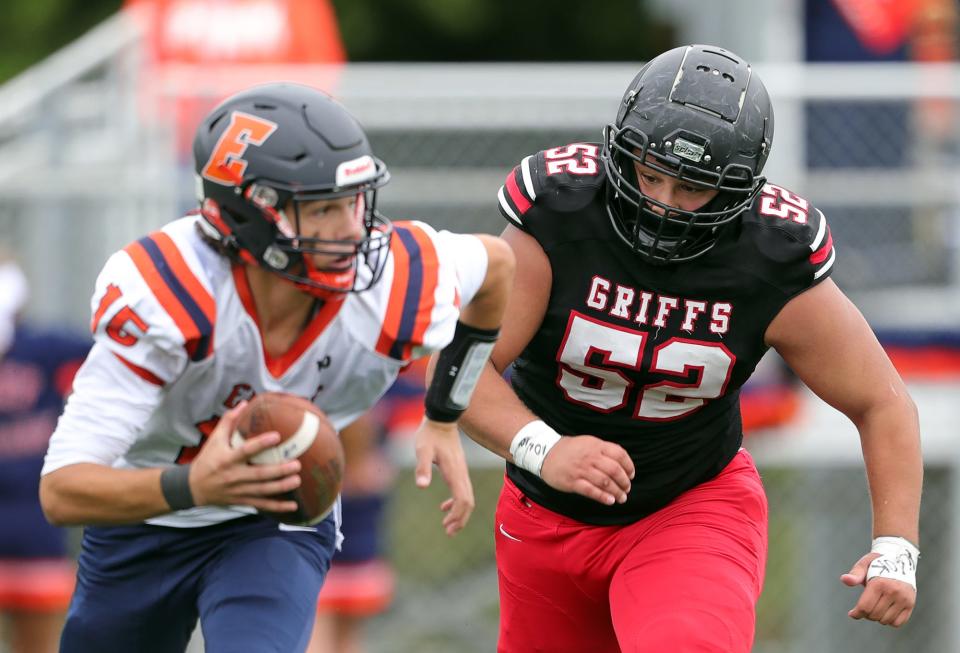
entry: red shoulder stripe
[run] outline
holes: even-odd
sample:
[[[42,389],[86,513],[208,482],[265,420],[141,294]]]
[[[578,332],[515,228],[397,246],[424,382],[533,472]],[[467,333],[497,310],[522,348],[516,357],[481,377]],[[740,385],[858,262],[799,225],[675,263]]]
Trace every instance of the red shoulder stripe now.
[[[521,190],[516,180],[516,176],[520,173],[518,168],[514,168],[508,175],[505,182],[505,188],[511,201],[515,204],[521,215],[527,212],[533,204],[531,202]]]
[[[809,260],[811,264],[818,265],[827,259],[833,247],[832,234],[828,226],[827,228],[827,235],[826,242],[820,248],[810,255]]]

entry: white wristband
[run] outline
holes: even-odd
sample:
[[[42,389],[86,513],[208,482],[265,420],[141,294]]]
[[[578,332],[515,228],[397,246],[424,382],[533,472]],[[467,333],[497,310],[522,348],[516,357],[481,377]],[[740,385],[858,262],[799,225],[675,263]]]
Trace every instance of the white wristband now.
[[[511,442],[510,451],[515,465],[532,473],[539,477],[544,460],[547,454],[561,437],[556,431],[540,420],[536,420],[527,424],[518,431]]]
[[[869,566],[866,577],[867,581],[875,577],[890,578],[907,583],[916,590],[916,569],[920,553],[917,547],[903,537],[878,537],[873,540],[871,552],[880,554],[880,556],[872,561]]]

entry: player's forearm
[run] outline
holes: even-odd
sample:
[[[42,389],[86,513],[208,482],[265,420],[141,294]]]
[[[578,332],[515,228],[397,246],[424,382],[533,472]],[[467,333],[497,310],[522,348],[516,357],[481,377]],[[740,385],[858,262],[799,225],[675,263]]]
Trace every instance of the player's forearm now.
[[[467,325],[484,329],[496,329],[501,325],[514,275],[515,263],[513,252],[505,242],[496,237],[485,235],[477,235],[486,249],[488,258],[487,270],[483,283],[471,301],[461,311],[460,320]]]
[[[898,401],[889,402],[866,413],[855,421],[860,433],[873,510],[873,536],[901,536],[918,545],[918,530],[923,472],[918,423],[916,409],[910,397],[904,394]]]
[[[469,407],[460,419],[459,423],[462,429],[475,441],[499,456],[512,461],[509,451],[512,439],[523,426],[538,418],[520,400],[492,363],[488,361],[482,373]]]
[[[40,500],[45,515],[50,523],[60,526],[73,525],[135,523],[170,512],[170,508],[161,491],[160,476],[162,470],[158,468],[137,470],[115,469],[91,463],[79,463],[58,469],[42,477],[40,484]]]

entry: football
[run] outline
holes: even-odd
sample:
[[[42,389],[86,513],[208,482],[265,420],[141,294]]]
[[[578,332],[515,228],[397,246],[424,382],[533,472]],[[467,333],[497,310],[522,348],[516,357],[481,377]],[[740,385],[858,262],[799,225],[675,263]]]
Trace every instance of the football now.
[[[278,444],[255,455],[250,462],[254,464],[274,464],[299,458],[301,485],[295,490],[277,497],[297,501],[298,510],[286,513],[264,513],[284,523],[303,525],[315,524],[329,514],[341,489],[344,466],[344,454],[338,434],[325,414],[306,399],[290,394],[278,392],[265,392],[253,397],[242,412],[231,440],[233,447],[239,446],[247,438],[269,431],[278,431],[282,439]]]

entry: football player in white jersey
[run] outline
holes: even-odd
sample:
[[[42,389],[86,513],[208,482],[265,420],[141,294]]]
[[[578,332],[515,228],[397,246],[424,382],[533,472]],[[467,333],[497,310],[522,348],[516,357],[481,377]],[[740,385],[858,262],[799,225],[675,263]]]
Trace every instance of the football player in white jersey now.
[[[429,485],[434,462],[451,488],[452,497],[441,505],[446,533],[455,534],[468,519],[475,503],[456,424],[497,335],[514,269],[512,250],[496,237],[438,232],[421,222],[390,222],[376,211],[376,190],[390,179],[385,165],[372,152],[362,128],[343,107],[320,91],[296,84],[267,84],[233,95],[213,110],[199,126],[193,146],[201,209],[117,251],[103,267],[92,300],[94,344],[47,451],[40,488],[42,506],[52,524],[86,524],[77,586],[61,641],[61,651],[183,651],[199,616],[207,651],[298,651],[306,646],[315,612],[316,598],[339,537],[338,509],[314,527],[289,527],[257,513],[295,511],[297,503],[277,497],[299,486],[299,462],[250,466],[249,458],[278,442],[279,434],[268,431],[233,448],[229,441],[244,401],[263,391],[287,391],[313,400],[339,429],[353,421],[385,392],[401,368],[415,358],[435,353],[436,374],[426,396],[426,417],[417,434],[416,484]]]

